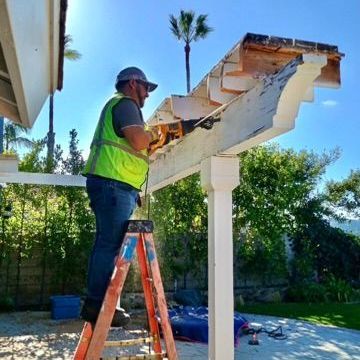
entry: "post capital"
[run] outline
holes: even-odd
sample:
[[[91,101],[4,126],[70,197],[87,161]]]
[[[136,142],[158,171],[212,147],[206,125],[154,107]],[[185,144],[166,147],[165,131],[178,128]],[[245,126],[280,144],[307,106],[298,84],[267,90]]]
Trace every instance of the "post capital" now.
[[[236,156],[211,156],[201,162],[201,186],[207,191],[232,191],[235,187],[239,185],[239,158]]]

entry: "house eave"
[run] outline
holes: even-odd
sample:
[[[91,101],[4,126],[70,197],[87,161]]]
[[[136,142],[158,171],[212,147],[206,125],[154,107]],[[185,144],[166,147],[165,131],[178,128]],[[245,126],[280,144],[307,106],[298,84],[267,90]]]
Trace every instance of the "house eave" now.
[[[0,115],[5,117],[28,128],[32,127],[41,110],[43,105],[50,93],[62,88],[63,78],[63,61],[66,11],[67,1],[47,0],[32,0],[22,1],[0,0]]]

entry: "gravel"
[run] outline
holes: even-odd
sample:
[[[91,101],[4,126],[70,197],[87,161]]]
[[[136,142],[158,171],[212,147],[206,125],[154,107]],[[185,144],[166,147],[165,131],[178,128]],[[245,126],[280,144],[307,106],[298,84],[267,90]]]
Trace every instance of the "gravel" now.
[[[235,359],[244,360],[270,359],[299,360],[309,359],[314,360],[360,360],[360,331],[335,327],[316,325],[305,321],[248,314],[244,314],[254,327],[264,327],[269,330],[282,326],[282,330],[287,337],[285,340],[277,340],[268,336],[264,333],[259,334],[260,345],[252,346],[248,344],[250,336],[244,336],[240,338],[240,344],[235,350]],[[50,312],[15,312],[11,313],[0,314],[0,359],[71,359],[77,344],[83,325],[82,320],[50,320]],[[208,348],[207,344],[183,342],[175,341],[180,360],[208,360]],[[144,336],[145,315],[141,313],[132,315],[132,323],[125,329],[111,329],[109,340],[131,339],[129,338],[139,337],[139,331]],[[148,345],[122,349],[107,349],[104,356],[144,354],[148,353],[149,349]]]

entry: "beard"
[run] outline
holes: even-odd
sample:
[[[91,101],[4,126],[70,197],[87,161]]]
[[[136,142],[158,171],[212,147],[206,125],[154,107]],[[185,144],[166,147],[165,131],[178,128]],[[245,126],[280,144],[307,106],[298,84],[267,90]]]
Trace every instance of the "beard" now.
[[[143,108],[145,101],[145,99],[142,94],[141,90],[138,85],[136,88],[136,92],[139,103],[139,107],[142,108]]]

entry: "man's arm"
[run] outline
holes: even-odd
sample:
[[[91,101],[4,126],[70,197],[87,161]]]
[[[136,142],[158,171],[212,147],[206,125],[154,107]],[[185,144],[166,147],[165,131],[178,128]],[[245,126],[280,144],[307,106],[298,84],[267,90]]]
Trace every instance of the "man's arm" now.
[[[130,144],[134,149],[134,150],[138,151],[149,148],[150,143],[157,140],[156,136],[153,132],[144,130],[143,126],[133,125],[135,126],[130,126],[122,129],[123,133],[125,137],[129,142]]]
[[[138,151],[148,148],[150,144],[158,139],[157,131],[148,131],[144,130],[144,124],[141,112],[135,103],[135,102],[130,99],[122,99],[113,109],[113,126],[116,133],[119,137],[125,137],[128,141],[134,150]]]

